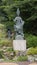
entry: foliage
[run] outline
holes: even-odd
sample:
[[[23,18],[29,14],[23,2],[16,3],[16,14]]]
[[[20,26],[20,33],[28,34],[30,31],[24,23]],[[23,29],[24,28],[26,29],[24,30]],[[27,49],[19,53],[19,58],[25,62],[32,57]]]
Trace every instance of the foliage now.
[[[6,34],[5,26],[2,24],[0,24],[0,39],[3,38],[5,38]]]
[[[37,36],[36,36],[29,34],[25,34],[25,36],[27,43],[27,48],[33,47],[37,47]]]
[[[20,16],[22,16],[22,17],[25,21],[24,28],[24,32],[31,33],[35,35],[37,35],[37,21],[36,23],[37,19],[37,0],[0,0],[0,22],[2,23],[6,26],[11,27],[13,30],[13,20],[16,15],[16,10],[19,6],[21,12]],[[4,24],[6,23],[8,22],[8,24],[6,25]],[[11,25],[10,23],[11,21]]]
[[[27,55],[37,55],[37,47],[33,48],[33,47],[31,48],[27,51]]]
[[[1,30],[0,35],[0,46],[10,46],[12,42],[12,41],[7,38],[6,37],[6,33],[7,35],[6,31],[9,27],[13,32],[14,30],[14,26],[13,28],[14,24],[14,21],[13,21],[16,16],[16,10],[19,6],[20,12],[21,14],[20,15],[23,19],[25,21],[24,28],[24,32],[25,36],[25,37],[27,41],[27,48],[31,47],[35,47],[37,47],[37,36],[33,36],[36,35],[37,35],[37,0],[0,0],[0,32]],[[17,59],[22,61],[23,60],[27,60],[27,59],[26,55],[25,57],[20,57]],[[34,52],[33,48],[32,48],[31,52],[32,51],[32,53],[30,52],[28,53],[34,54],[37,52],[35,52],[36,50]],[[12,52],[12,49],[7,49],[7,51]],[[25,33],[27,33],[29,34],[25,34]]]
[[[0,29],[4,29],[5,28],[3,24],[0,24]]]
[[[0,36],[0,45],[7,45],[11,43],[11,41],[7,39],[5,39],[7,34],[6,31],[9,27],[12,31],[13,33],[14,29],[14,26],[13,28],[14,22],[15,21],[13,21],[16,16],[16,11],[19,6],[20,11],[20,15],[23,19],[25,21],[24,28],[24,32],[25,36],[25,37],[27,41],[27,49],[29,47],[33,47],[37,46],[37,4],[37,0],[0,0],[0,31],[1,29]],[[29,33],[27,34],[25,34],[25,33]],[[35,34],[36,36],[34,36]],[[1,38],[2,38],[2,39],[1,40]],[[3,38],[4,38],[4,39],[3,40]]]
[[[17,60],[18,61],[27,61],[27,56],[19,56]]]
[[[3,58],[3,51],[0,50],[0,58]]]
[[[6,32],[6,28],[4,24],[0,24],[0,46],[11,46],[12,44],[11,45],[12,41],[7,38],[6,39],[7,33]]]
[[[5,51],[12,52],[13,50],[13,48],[9,48]]]
[[[0,46],[11,46],[11,40],[6,39],[2,39],[1,41],[0,39]]]

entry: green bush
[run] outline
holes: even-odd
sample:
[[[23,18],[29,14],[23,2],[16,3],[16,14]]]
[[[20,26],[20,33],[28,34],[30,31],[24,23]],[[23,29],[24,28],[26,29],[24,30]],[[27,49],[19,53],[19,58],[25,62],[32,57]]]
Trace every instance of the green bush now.
[[[19,56],[17,60],[18,61],[27,61],[27,56]]]
[[[7,39],[4,39],[0,40],[0,46],[11,46],[11,40]]]
[[[6,34],[6,32],[5,25],[1,24],[0,25],[0,39],[3,38],[5,38]]]
[[[12,49],[11,47],[6,50],[8,52],[13,52],[13,47]]]
[[[31,48],[27,51],[27,55],[37,55],[37,47],[33,48]]]
[[[2,24],[0,24],[0,29],[4,29],[6,27]]]
[[[37,36],[36,36],[29,34],[25,34],[25,36],[27,43],[27,48],[32,47],[36,47],[37,45]]]
[[[3,58],[3,51],[0,50],[0,58]]]
[[[0,39],[1,39],[5,38],[6,34],[5,31],[1,31],[0,34]]]

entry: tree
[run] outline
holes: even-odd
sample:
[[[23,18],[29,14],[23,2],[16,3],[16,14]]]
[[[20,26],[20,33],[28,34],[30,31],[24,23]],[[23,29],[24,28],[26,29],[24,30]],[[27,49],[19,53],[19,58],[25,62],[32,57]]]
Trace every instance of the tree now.
[[[35,35],[37,35],[37,21],[36,23],[37,19],[37,0],[0,0],[0,22],[4,24],[5,24],[6,27],[10,27],[13,28],[13,24],[14,24],[13,20],[16,15],[16,10],[19,6],[21,12],[20,16],[22,16],[22,17],[25,21],[24,28],[24,32],[31,33]]]

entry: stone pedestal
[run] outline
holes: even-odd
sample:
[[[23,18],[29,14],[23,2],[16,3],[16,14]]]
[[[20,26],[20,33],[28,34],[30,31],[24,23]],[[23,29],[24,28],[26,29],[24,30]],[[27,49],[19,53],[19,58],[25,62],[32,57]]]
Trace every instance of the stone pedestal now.
[[[13,49],[16,51],[26,51],[26,40],[13,40]]]

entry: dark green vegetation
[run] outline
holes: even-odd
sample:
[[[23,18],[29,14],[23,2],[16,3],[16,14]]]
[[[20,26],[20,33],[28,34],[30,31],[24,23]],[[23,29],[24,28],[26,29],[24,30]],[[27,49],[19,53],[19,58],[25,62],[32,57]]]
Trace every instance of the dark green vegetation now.
[[[0,0],[0,31],[2,26],[3,30],[3,33],[1,30],[0,35],[0,39],[1,37],[4,38],[2,37],[6,38],[7,36],[7,32],[6,32],[9,27],[13,33],[14,32],[14,28],[13,27],[14,23],[13,19],[15,18],[16,14],[16,10],[19,6],[21,13],[20,15],[25,22],[24,26],[24,30],[25,38],[26,38],[28,42],[27,43],[27,47],[29,47],[33,46],[33,47],[37,46],[37,0]],[[0,43],[2,43],[1,41]],[[3,29],[3,27],[4,27],[4,28]]]
[[[0,22],[6,25],[6,27],[14,28],[13,27],[13,22],[14,24],[13,20],[16,15],[16,11],[17,7],[19,7],[21,12],[20,16],[22,16],[22,17],[25,21],[24,28],[24,32],[31,33],[35,35],[37,35],[37,21],[36,23],[37,19],[37,0],[21,0],[23,1],[19,0],[9,0],[11,1],[7,0],[0,0]],[[13,31],[13,30],[12,29],[12,31]]]
[[[13,28],[14,24],[14,21],[13,21],[16,16],[16,11],[19,6],[20,11],[20,15],[25,22],[23,29],[24,31],[24,37],[27,41],[27,48],[32,47],[37,47],[37,0],[0,0],[0,49],[3,48],[3,46],[10,47],[12,48],[12,40],[14,36],[13,35],[12,39],[8,39],[7,33],[7,29],[10,28],[12,33],[13,31],[14,33],[14,26]],[[1,54],[0,52],[0,58],[3,57],[2,54],[3,52],[0,50]],[[10,55],[10,52],[14,51],[12,50],[9,51],[8,49],[6,52],[9,52]],[[21,60],[20,58],[21,58],[20,56],[19,59],[20,60],[22,61],[22,59],[24,60],[25,60],[23,56]]]

